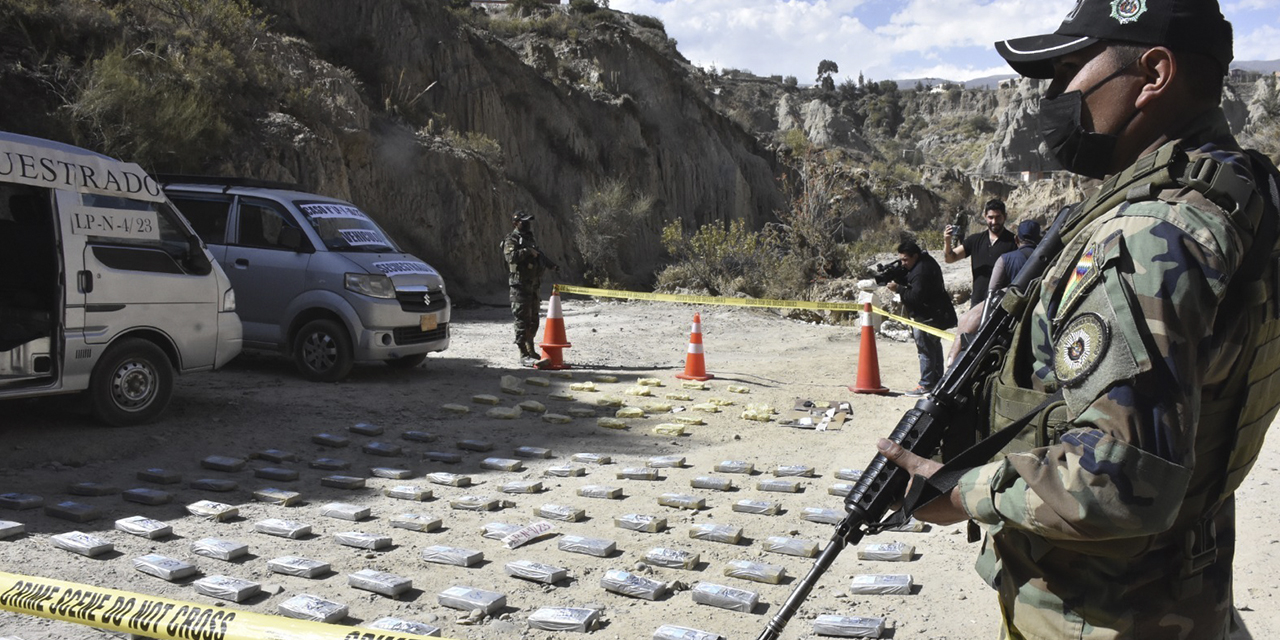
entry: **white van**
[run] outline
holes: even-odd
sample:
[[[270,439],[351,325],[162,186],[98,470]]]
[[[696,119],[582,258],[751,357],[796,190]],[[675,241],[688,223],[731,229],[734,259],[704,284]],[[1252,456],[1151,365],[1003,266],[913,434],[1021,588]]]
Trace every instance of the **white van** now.
[[[86,391],[95,414],[108,425],[119,426],[150,422],[163,412],[171,397],[175,374],[218,369],[240,352],[243,334],[230,281],[157,184],[142,168],[73,146],[0,131],[0,399],[33,397]]]

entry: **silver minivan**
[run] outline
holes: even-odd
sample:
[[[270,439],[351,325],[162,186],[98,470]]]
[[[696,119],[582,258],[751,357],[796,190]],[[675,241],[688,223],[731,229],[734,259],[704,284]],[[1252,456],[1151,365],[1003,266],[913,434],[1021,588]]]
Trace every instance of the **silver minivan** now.
[[[291,189],[289,185],[234,178],[199,178],[162,176],[166,193],[190,221],[229,276],[235,287],[246,347],[277,350],[291,356],[303,377],[321,382],[344,379],[356,361],[382,361],[393,367],[410,368],[421,364],[428,353],[448,348],[451,307],[442,276],[429,264],[402,251],[369,216],[351,203]]]
[[[118,426],[146,423],[161,415],[171,398],[175,374],[218,369],[240,352],[242,331],[231,283],[181,215],[171,206],[158,184],[135,164],[125,163],[71,145],[0,131],[0,399],[34,397],[86,391],[95,413],[105,423]]]

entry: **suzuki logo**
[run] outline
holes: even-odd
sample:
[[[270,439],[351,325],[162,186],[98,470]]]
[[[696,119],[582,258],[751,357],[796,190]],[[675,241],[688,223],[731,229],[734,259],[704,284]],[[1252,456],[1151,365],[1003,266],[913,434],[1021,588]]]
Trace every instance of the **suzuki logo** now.
[[[423,297],[424,303],[429,305],[431,302],[431,296],[429,292],[425,293]]]

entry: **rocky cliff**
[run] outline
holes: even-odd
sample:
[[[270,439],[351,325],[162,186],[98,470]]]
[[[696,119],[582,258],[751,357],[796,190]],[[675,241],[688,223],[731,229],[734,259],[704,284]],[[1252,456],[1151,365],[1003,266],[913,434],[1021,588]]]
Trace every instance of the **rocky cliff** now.
[[[847,241],[873,225],[927,229],[978,199],[1010,193],[998,176],[1051,169],[1035,130],[1036,104],[1043,87],[1026,79],[999,90],[948,88],[902,91],[893,81],[845,83],[826,90],[738,71],[708,72],[690,66],[654,18],[558,6],[523,15],[455,7],[465,3],[430,0],[64,0],[54,3],[0,0],[0,92],[23,96],[23,108],[0,110],[0,128],[65,140],[138,161],[156,172],[200,171],[296,182],[303,188],[351,200],[370,212],[409,250],[441,268],[455,293],[471,296],[502,294],[506,274],[496,249],[516,208],[533,212],[541,243],[571,281],[590,269],[573,239],[575,208],[609,185],[621,184],[655,203],[616,248],[623,284],[649,285],[663,264],[659,233],[665,221],[681,220],[686,229],[738,218],[759,230],[789,204],[782,186],[798,155],[843,165],[853,199],[837,235]],[[1234,126],[1259,143],[1275,145],[1279,98],[1271,81],[1234,86],[1224,105]]]
[[[548,254],[565,267],[563,277],[572,278],[584,268],[571,242],[574,208],[593,188],[613,177],[656,200],[649,218],[640,222],[621,247],[625,275],[639,285],[651,280],[660,258],[659,231],[665,219],[681,218],[691,226],[741,217],[759,228],[784,204],[773,154],[708,103],[709,94],[689,78],[696,72],[667,50],[665,36],[642,39],[621,14],[609,13],[606,19],[576,22],[555,37],[538,37],[535,27],[568,14],[505,22],[503,38],[486,28],[488,17],[446,9],[445,3],[401,0],[256,0],[270,29],[251,44],[285,80],[291,109],[269,106],[246,114],[245,123],[227,137],[229,149],[210,150],[206,170],[295,182],[307,189],[351,200],[371,213],[408,249],[442,269],[453,291],[468,296],[502,291],[506,274],[497,247],[510,228],[510,213],[519,207],[537,215],[536,231]],[[130,21],[153,28],[148,6],[124,16],[87,4],[82,10],[100,13],[100,39],[129,41]],[[56,116],[58,98],[44,93],[53,113],[32,123],[0,114],[0,127],[69,139],[77,137]],[[38,41],[32,47],[1,50],[10,61],[9,75],[36,75],[42,71]],[[29,17],[6,0],[0,9]],[[94,53],[75,63],[93,69]],[[161,159],[149,168],[171,171]]]

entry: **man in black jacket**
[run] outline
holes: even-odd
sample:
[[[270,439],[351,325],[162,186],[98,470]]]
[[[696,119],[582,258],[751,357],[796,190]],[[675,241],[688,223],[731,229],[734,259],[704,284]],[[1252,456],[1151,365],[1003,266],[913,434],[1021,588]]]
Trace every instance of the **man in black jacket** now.
[[[940,330],[956,326],[957,316],[944,286],[941,268],[933,257],[922,251],[916,242],[908,241],[900,244],[897,249],[899,257],[908,272],[902,281],[888,283],[887,287],[900,295],[907,317]],[[923,396],[933,391],[943,372],[943,354],[940,338],[913,326],[913,336],[917,347],[921,374],[917,387],[904,395],[914,397]]]

